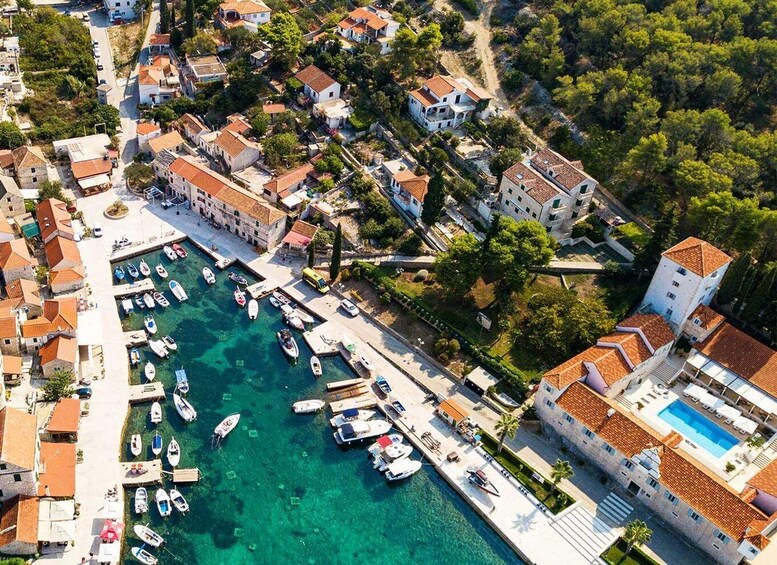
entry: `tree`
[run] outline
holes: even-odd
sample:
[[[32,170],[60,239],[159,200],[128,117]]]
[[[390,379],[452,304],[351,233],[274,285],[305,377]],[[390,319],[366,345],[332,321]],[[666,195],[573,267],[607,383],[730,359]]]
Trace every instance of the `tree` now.
[[[495,429],[499,442],[497,449],[497,454],[501,453],[507,438],[514,439],[515,436],[520,425],[520,420],[512,414],[501,414],[499,421],[495,425]]]
[[[57,199],[61,201],[65,201],[65,197],[62,189],[62,185],[60,181],[44,181],[39,186],[39,199],[42,201],[51,198]]]
[[[499,182],[501,182],[502,174],[509,168],[522,160],[522,153],[520,149],[516,148],[508,148],[494,154],[494,155],[489,162],[489,171],[495,176]]]
[[[214,38],[209,34],[203,31],[199,31],[192,37],[190,37],[183,42],[182,47],[183,51],[188,55],[193,56],[197,56],[211,54],[216,54],[218,45]]]
[[[338,225],[335,234],[330,265],[330,277],[332,281],[336,280],[339,275],[341,266],[342,242],[342,226],[338,222]]]
[[[574,476],[574,472],[569,462],[558,459],[552,466],[551,469],[552,490],[555,491],[561,480],[568,479]]]
[[[255,136],[260,137],[264,136],[267,132],[270,122],[270,116],[262,111],[260,111],[255,115],[254,115],[250,122],[251,127]]]
[[[634,547],[638,547],[649,542],[652,536],[652,530],[648,527],[646,523],[640,520],[634,520],[627,525],[622,536],[622,538],[627,545],[625,555],[628,555]]]
[[[774,291],[777,278],[777,262],[769,262],[761,270],[762,278],[754,290],[747,298],[746,304],[741,313],[742,318],[752,322],[758,319],[758,318],[768,303],[773,301],[775,297]]]
[[[141,163],[131,163],[124,170],[126,180],[130,187],[134,189],[144,189],[150,187],[153,183],[155,179],[155,175],[153,169],[148,165]]]
[[[303,35],[293,15],[286,12],[275,12],[272,16],[270,22],[260,27],[259,31],[272,48],[274,63],[285,69],[291,68],[303,47]]]
[[[517,221],[503,215],[499,222],[498,231],[490,240],[488,253],[483,259],[488,271],[498,282],[503,291],[512,291],[521,289],[530,274],[528,268],[547,265],[554,255],[555,249],[557,244],[542,225],[535,221]]]
[[[439,26],[443,37],[443,42],[447,45],[454,45],[460,42],[464,31],[465,21],[460,11],[446,10],[443,11],[443,16]]]
[[[654,230],[648,242],[638,254],[635,258],[634,266],[641,277],[643,270],[649,270],[655,268],[658,264],[662,253],[669,248],[675,237],[675,230],[678,220],[676,207],[671,203],[665,206],[661,216],[654,226]]]
[[[463,297],[469,291],[480,276],[482,265],[481,246],[477,239],[470,233],[453,239],[447,252],[438,254],[435,260],[435,268],[437,275],[437,280],[451,296]]]
[[[169,33],[169,13],[168,9],[167,0],[160,0],[159,16],[160,20],[159,27],[159,31],[161,34],[165,34]]]
[[[75,375],[71,370],[55,369],[54,374],[51,378],[46,381],[42,388],[43,396],[43,401],[48,402],[56,402],[61,399],[68,397],[74,393],[73,384],[75,380]]]
[[[307,266],[312,269],[315,265],[315,245],[311,242],[308,246]]]
[[[274,167],[285,161],[294,154],[297,146],[297,136],[292,133],[280,133],[272,136],[264,142],[265,157],[268,165]]]
[[[15,149],[25,144],[25,137],[19,128],[15,123],[8,121],[0,122],[0,149]]]
[[[429,228],[434,225],[439,218],[444,207],[445,197],[444,182],[441,174],[437,171],[432,177],[428,185],[428,190],[423,200],[421,215],[421,219]]]
[[[195,11],[194,0],[185,0],[185,23],[184,34],[186,38],[190,38],[194,37],[195,33]]]
[[[731,304],[738,296],[743,283],[752,265],[752,258],[750,253],[742,253],[731,265],[727,270],[722,281],[716,297],[717,301],[721,304]]]

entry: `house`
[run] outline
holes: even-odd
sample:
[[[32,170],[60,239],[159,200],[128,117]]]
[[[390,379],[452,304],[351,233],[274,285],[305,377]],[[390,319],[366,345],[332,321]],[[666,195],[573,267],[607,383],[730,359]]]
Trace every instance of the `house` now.
[[[23,197],[20,188],[12,177],[8,176],[0,175],[0,211],[4,217],[13,216],[22,212],[25,210]]]
[[[14,229],[6,218],[0,216],[0,242],[8,242],[16,239],[16,234]]]
[[[38,552],[38,536],[39,502],[38,498],[33,496],[16,496],[5,501],[2,506],[2,513],[0,517],[0,554],[7,555],[27,556]]]
[[[167,53],[171,46],[170,39],[170,34],[153,33],[150,37],[148,45],[148,48],[151,55]]]
[[[53,293],[58,294],[72,291],[85,287],[85,274],[79,250],[75,241],[62,237],[56,237],[45,244],[44,249],[49,267],[48,281]]]
[[[127,0],[123,2],[120,0],[103,0],[104,9],[107,14],[111,23],[118,22],[125,22],[137,19],[136,10],[137,0]]]
[[[111,179],[110,175],[113,168],[113,163],[108,154],[104,156],[71,163],[71,171],[74,178],[86,195],[96,192],[100,192],[105,190],[111,186]]]
[[[78,322],[76,297],[64,297],[44,301],[42,316],[32,319],[28,319],[22,323],[21,329],[24,346],[27,351],[36,351],[50,340],[59,335],[64,335],[76,338]]]
[[[149,148],[148,143],[150,139],[153,139],[161,136],[162,132],[160,126],[152,122],[142,122],[137,125],[136,131],[139,150],[142,152],[148,152]]]
[[[560,237],[568,235],[575,220],[582,215],[586,215],[598,183],[585,173],[579,161],[571,162],[552,150],[545,148],[535,152],[527,152],[521,160],[503,173],[498,196],[499,210],[504,214],[518,220],[536,220],[552,233]]]
[[[430,132],[458,127],[473,116],[484,118],[489,115],[489,104],[493,97],[486,91],[473,85],[465,78],[455,78],[445,75],[437,75],[425,81],[421,87],[410,92],[408,96],[408,105],[410,114],[416,122]]]
[[[155,157],[159,153],[164,150],[168,150],[174,152],[180,152],[183,148],[185,142],[177,130],[171,130],[171,131],[161,136],[150,139],[148,143],[151,155]]]
[[[4,502],[17,496],[35,496],[37,491],[37,482],[39,445],[36,416],[23,411],[8,407],[2,407],[0,411],[0,501]],[[1,406],[6,401],[3,397]]]
[[[251,32],[257,32],[258,26],[270,22],[271,10],[265,3],[260,0],[229,0],[220,4],[216,11],[215,24],[223,29],[228,29],[236,27],[243,27]]]
[[[252,129],[245,117],[239,113],[235,113],[227,116],[227,125],[221,130],[245,135]]]
[[[53,146],[56,155],[61,156],[66,154],[70,160],[72,173],[81,188],[87,195],[107,189],[110,185],[110,177],[111,169],[118,163],[118,151],[111,148],[111,140],[107,134],[95,134],[81,137],[54,141]]]
[[[66,204],[58,199],[50,198],[39,203],[36,207],[36,215],[42,241],[47,243],[56,237],[62,237],[68,239],[74,239],[74,235],[71,216],[67,209]]]
[[[154,55],[150,65],[140,65],[138,76],[139,103],[151,105],[161,104],[180,96],[180,84],[179,69],[167,55]]]
[[[708,306],[731,261],[731,257],[707,242],[697,238],[689,237],[663,253],[640,308],[648,308],[664,317],[678,334],[683,324],[701,303]]]
[[[262,191],[262,196],[271,203],[275,203],[307,186],[307,183],[316,183],[317,173],[313,164],[308,162],[271,180],[264,185]]]
[[[458,426],[461,423],[468,417],[468,412],[456,402],[452,399],[448,398],[439,404],[435,409],[435,413],[449,424],[454,427]]]
[[[81,401],[77,398],[64,398],[58,401],[54,409],[46,426],[46,434],[55,440],[68,441],[73,441],[77,440],[81,411]]]
[[[195,145],[199,146],[201,136],[211,132],[211,131],[199,118],[192,114],[186,113],[175,122],[175,126],[183,136]]]
[[[6,285],[5,290],[8,300],[14,303],[13,311],[24,310],[28,317],[35,317],[42,314],[42,302],[38,285],[34,280],[20,278]]]
[[[40,362],[44,378],[49,378],[54,377],[57,371],[71,371],[76,375],[78,371],[78,347],[77,338],[64,335],[58,335],[43,345],[40,350]]]
[[[12,241],[0,243],[0,269],[6,285],[20,278],[34,280],[36,263],[31,257],[25,240],[21,239],[16,239]]]
[[[380,54],[384,55],[391,51],[390,43],[399,28],[400,24],[394,20],[389,12],[373,6],[367,6],[358,8],[349,12],[348,16],[337,24],[335,32],[339,35],[350,41],[361,44],[376,44],[380,46]]]
[[[291,253],[301,254],[305,252],[318,231],[318,227],[302,220],[296,220],[290,230],[284,238],[282,243],[287,249]]]
[[[3,355],[2,371],[3,375],[3,382],[7,385],[12,384],[17,385],[21,382],[23,371],[22,357],[15,355]]]
[[[217,156],[223,159],[230,171],[239,171],[255,163],[260,158],[260,153],[258,144],[250,141],[240,134],[225,129],[214,141],[214,151]]]
[[[428,186],[430,179],[430,175],[426,175],[419,176],[407,169],[395,172],[391,178],[391,184],[392,198],[399,206],[404,211],[409,215],[417,220],[420,219],[423,207],[423,202],[428,190]]]
[[[349,117],[353,114],[354,110],[346,100],[339,99],[322,102],[314,105],[313,110],[313,115],[319,117],[326,125],[329,130],[332,131],[339,129],[345,126]]]
[[[176,153],[168,150],[164,150],[156,155],[151,164],[152,169],[157,179],[165,179],[168,175],[169,166],[180,156]]]
[[[38,497],[44,496],[62,499],[72,499],[75,495],[77,447],[76,443],[48,442],[40,442],[40,472],[38,482]]]
[[[271,103],[267,104],[263,104],[262,108],[262,112],[270,116],[271,120],[273,120],[275,116],[286,112],[287,110],[286,105],[282,103]]]
[[[48,163],[41,149],[35,146],[22,146],[12,151],[15,176],[21,190],[38,190],[41,184],[49,180],[47,168]]]
[[[264,249],[275,247],[281,240],[285,232],[286,214],[270,206],[256,195],[215,172],[192,157],[180,157],[170,166],[168,181],[173,195],[189,200],[193,211],[221,225],[227,230],[237,235],[252,245]]]
[[[331,100],[339,99],[341,92],[341,85],[327,74],[323,71],[314,65],[310,65],[298,72],[295,76],[303,85],[303,91],[305,95],[311,99],[314,104]]]
[[[20,345],[20,329],[18,316],[14,313],[5,311],[0,314],[0,350],[4,357],[8,355],[17,355],[21,352]]]
[[[198,85],[220,81],[227,85],[228,74],[224,65],[218,57],[213,55],[205,55],[207,56],[187,57],[185,64],[181,72],[184,82],[183,87],[186,95],[192,97],[196,96],[198,89]]]

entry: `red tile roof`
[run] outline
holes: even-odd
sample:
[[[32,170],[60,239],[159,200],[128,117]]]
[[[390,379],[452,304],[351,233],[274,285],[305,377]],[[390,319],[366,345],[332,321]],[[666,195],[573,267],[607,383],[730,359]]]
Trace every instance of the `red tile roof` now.
[[[46,430],[51,433],[77,433],[78,431],[81,409],[81,401],[77,398],[64,398],[58,402],[53,411]]]
[[[659,349],[670,342],[674,341],[675,335],[662,316],[655,314],[636,314],[624,320],[617,325],[618,329],[627,328],[640,329],[654,351]]]
[[[29,253],[26,243],[23,239],[16,239],[14,240],[0,243],[0,269],[7,270],[22,268],[35,265]]]
[[[58,231],[62,234],[73,236],[73,231],[71,223],[71,216],[66,208],[66,204],[59,200],[51,198],[39,203],[36,210],[37,221],[41,232],[41,236],[45,241],[53,234]]]
[[[541,176],[519,161],[503,173],[503,177],[508,179],[513,183],[519,186],[523,185],[525,188],[525,194],[540,204],[544,204],[547,202],[560,195],[561,191]]]
[[[310,65],[303,69],[296,74],[295,77],[310,88],[319,93],[336,83],[336,81],[323,71],[314,65]]]
[[[143,122],[138,124],[136,130],[139,135],[147,135],[156,131],[161,131],[160,126],[152,122]]]
[[[751,486],[759,490],[777,497],[777,460],[773,460],[765,467],[748,480],[747,483]]]
[[[59,236],[57,236],[49,241],[44,248],[48,265],[51,270],[58,270],[63,267],[59,266],[64,262],[74,264],[71,266],[80,266],[82,263],[80,252],[75,241]]]
[[[425,107],[429,107],[434,105],[438,103],[438,100],[431,95],[430,93],[423,89],[419,88],[410,92],[410,95],[415,98]]]
[[[71,170],[74,177],[78,180],[102,174],[109,174],[113,167],[111,160],[103,158],[98,158],[77,162],[71,164]]]
[[[428,190],[428,185],[430,181],[430,175],[417,176],[411,170],[405,170],[394,173],[394,178],[398,184],[414,197],[418,202],[423,202],[425,196]]]
[[[302,182],[315,171],[315,167],[310,163],[305,163],[299,167],[274,178],[266,183],[263,188],[275,193],[280,193],[289,188]]]
[[[576,167],[569,161],[558,153],[546,148],[542,148],[533,155],[530,160],[532,165],[549,175],[557,182],[570,191],[586,180],[592,180],[583,170]]]
[[[23,411],[7,407],[0,410],[0,460],[17,466],[23,469],[32,470],[35,466],[35,458],[37,435],[37,420],[35,416]]]
[[[38,483],[38,496],[47,496],[47,486],[49,495],[56,498],[72,498],[75,494],[76,466],[76,443],[60,443],[40,442],[40,454],[41,470]]]
[[[27,496],[17,496],[5,501],[2,508],[2,516],[0,516],[0,549],[14,542],[20,542],[37,546],[38,540],[39,498]]]
[[[62,361],[71,364],[75,364],[77,356],[77,349],[78,347],[77,338],[63,335],[60,335],[50,340],[40,349],[41,366],[45,367],[48,364],[54,361]]]
[[[699,304],[697,307],[689,317],[692,322],[695,317],[700,321],[699,327],[708,330],[712,329],[716,327],[725,320],[724,316],[720,314],[711,308],[703,304]]]
[[[730,262],[731,257],[707,242],[703,240],[693,237],[688,238],[665,251],[662,255],[668,258],[692,272],[700,276],[705,277],[711,274]]]

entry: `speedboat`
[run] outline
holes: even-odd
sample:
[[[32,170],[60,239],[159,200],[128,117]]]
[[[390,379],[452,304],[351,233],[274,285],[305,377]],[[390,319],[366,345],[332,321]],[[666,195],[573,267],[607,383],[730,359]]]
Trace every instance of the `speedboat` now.
[[[299,348],[294,338],[288,329],[283,329],[276,334],[280,346],[286,356],[295,361],[299,358]]]
[[[179,391],[183,394],[189,393],[189,384],[187,376],[184,369],[182,368],[175,371],[176,381],[176,386]]]
[[[162,418],[162,411],[160,403],[156,401],[151,405],[150,418],[151,423],[156,425],[161,422]]]
[[[368,452],[372,455],[378,454],[388,442],[395,444],[399,444],[403,443],[404,439],[403,435],[398,433],[390,434],[385,436],[379,437],[377,441],[372,444],[368,447]]]
[[[359,420],[355,420],[340,427],[333,435],[337,443],[341,445],[346,445],[356,443],[361,441],[388,433],[391,428],[391,423],[381,420],[367,422]]]
[[[175,341],[172,337],[172,336],[167,335],[162,337],[162,341],[167,348],[172,351],[177,351],[178,347],[177,343]]]
[[[234,272],[230,272],[228,275],[229,279],[235,283],[242,286],[246,286],[248,285],[248,281],[245,277]]]
[[[142,297],[140,295],[136,295],[134,300],[135,304],[136,305],[137,305],[139,309],[145,309],[146,306],[144,302]]]
[[[155,291],[152,296],[156,303],[163,307],[163,308],[167,308],[170,304],[162,292],[156,291]]]
[[[171,247],[167,245],[163,247],[163,251],[169,260],[174,261],[175,261],[179,258],[175,252]]]
[[[141,260],[139,266],[140,273],[145,277],[147,277],[151,275],[151,270],[148,264],[143,260]]]
[[[359,358],[359,360],[361,364],[368,372],[372,372],[374,370],[374,366],[372,363],[371,359],[367,356],[363,354],[361,354]]]
[[[160,358],[169,358],[169,351],[161,340],[150,340],[149,345],[150,349]]]
[[[173,399],[175,408],[178,413],[185,422],[189,423],[193,421],[197,418],[197,412],[188,400],[176,393],[173,394]]]
[[[161,516],[164,517],[170,516],[172,512],[172,508],[170,502],[170,498],[166,491],[160,488],[156,491],[155,498],[158,510]]]
[[[134,348],[130,350],[130,362],[132,366],[136,366],[139,364],[140,360],[140,356],[138,348]]]
[[[133,529],[136,535],[145,543],[153,547],[158,547],[164,543],[164,538],[145,525],[136,524]]]
[[[216,280],[215,274],[213,272],[210,268],[206,267],[205,266],[202,270],[202,274],[207,284],[211,285],[215,284]]]
[[[128,263],[127,266],[127,271],[129,274],[133,279],[137,279],[139,276],[139,272],[138,270],[133,263]]]
[[[187,301],[188,297],[182,285],[175,280],[171,280],[169,283],[169,287],[173,294],[178,300],[180,302]]]
[[[189,511],[189,506],[187,502],[181,493],[176,489],[171,489],[170,494],[171,499],[173,504],[178,511],[182,513]]]
[[[258,317],[258,313],[259,305],[257,300],[251,299],[248,304],[248,315],[250,320],[254,320]]]
[[[330,424],[333,428],[338,428],[347,423],[357,420],[367,421],[374,417],[377,413],[373,410],[360,410],[355,408],[351,408],[343,411],[342,413],[338,414],[329,420]]]
[[[153,455],[158,455],[161,453],[163,445],[163,438],[159,432],[155,432],[154,436],[152,438],[152,443],[151,447]]]
[[[155,565],[158,563],[158,559],[152,555],[152,554],[142,547],[132,547],[131,550],[132,555],[140,562],[146,565]]]
[[[234,292],[234,298],[238,306],[242,308],[246,305],[246,297],[244,292],[239,288],[241,287],[236,287],[236,290]]]
[[[140,434],[133,434],[131,437],[131,443],[130,447],[132,455],[136,457],[142,452],[142,439]]]
[[[125,272],[123,267],[121,265],[117,265],[114,270],[114,275],[117,280],[120,281],[124,280],[125,276]]]
[[[236,428],[240,419],[240,413],[234,413],[222,420],[214,430],[212,438],[212,443],[214,447],[220,444],[221,441],[232,431]]]
[[[468,477],[469,482],[484,491],[495,496],[501,496],[498,490],[488,478],[483,470],[479,469],[467,469]]]
[[[407,444],[401,443],[392,443],[373,456],[373,467],[379,471],[382,472],[386,471],[391,464],[395,462],[409,457],[414,451],[413,447]]]
[[[169,463],[171,467],[175,468],[179,463],[181,454],[179,445],[173,436],[168,444],[167,451],[167,458]]]
[[[392,481],[398,481],[409,477],[419,471],[422,467],[421,461],[406,459],[402,459],[389,465],[385,474],[387,480]]]
[[[143,295],[142,299],[144,303],[147,308],[151,309],[155,308],[156,305],[153,296],[149,293],[148,292]]]
[[[304,414],[313,413],[318,411],[322,409],[327,404],[322,400],[314,399],[296,402],[292,406],[293,411],[297,414]]]
[[[301,331],[305,331],[305,325],[299,317],[295,315],[286,315],[285,318],[287,324],[293,328]]]
[[[322,364],[317,356],[313,355],[310,360],[311,369],[313,373],[316,378],[322,376]]]
[[[172,243],[172,249],[178,257],[183,258],[181,259],[187,258],[188,254],[184,248],[175,242],[173,245]]]
[[[144,323],[145,327],[149,334],[153,335],[157,333],[157,327],[153,317],[149,315],[144,318]]]
[[[274,291],[271,296],[281,305],[286,304],[290,304],[290,299],[280,292]]]
[[[156,369],[153,363],[147,361],[144,368],[144,372],[146,379],[150,382],[154,380],[156,373]]]
[[[145,513],[148,509],[148,495],[146,487],[140,487],[135,491],[134,504],[134,509],[136,514],[141,514]]]
[[[162,264],[157,264],[155,268],[156,271],[160,278],[165,279],[168,277],[168,272]]]

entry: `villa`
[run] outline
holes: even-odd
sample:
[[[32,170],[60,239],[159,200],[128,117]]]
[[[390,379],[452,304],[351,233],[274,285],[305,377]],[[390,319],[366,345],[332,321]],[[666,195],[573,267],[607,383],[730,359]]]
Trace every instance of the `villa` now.
[[[227,29],[237,27],[242,27],[253,33],[257,32],[258,26],[270,22],[271,10],[265,3],[260,0],[230,0],[219,4],[217,9],[215,18],[215,22],[220,28]]]
[[[160,104],[180,96],[180,83],[179,70],[167,55],[155,55],[150,65],[140,65],[138,77],[139,103],[151,105]]]
[[[458,127],[473,116],[484,118],[489,114],[489,106],[492,96],[486,91],[471,84],[466,78],[455,78],[445,75],[437,75],[425,81],[421,87],[410,92],[408,96],[408,103],[409,111],[414,120],[429,132]]]
[[[310,65],[298,72],[295,76],[303,85],[303,93],[315,104],[327,101],[339,99],[341,92],[341,85],[326,73],[314,65]]]
[[[385,55],[391,51],[390,43],[399,28],[400,24],[394,20],[389,12],[373,6],[365,6],[351,11],[348,16],[337,24],[336,33],[349,41],[360,44],[376,44],[380,46],[380,55]]]
[[[420,176],[409,170],[399,170],[392,175],[390,185],[393,199],[399,206],[403,210],[415,220],[420,219],[422,212],[424,199],[428,190],[428,186],[430,179],[429,175],[424,175]]]
[[[192,114],[187,113],[181,116],[174,125],[180,131],[183,136],[195,145],[199,146],[201,136],[211,132],[211,131],[199,118]]]

